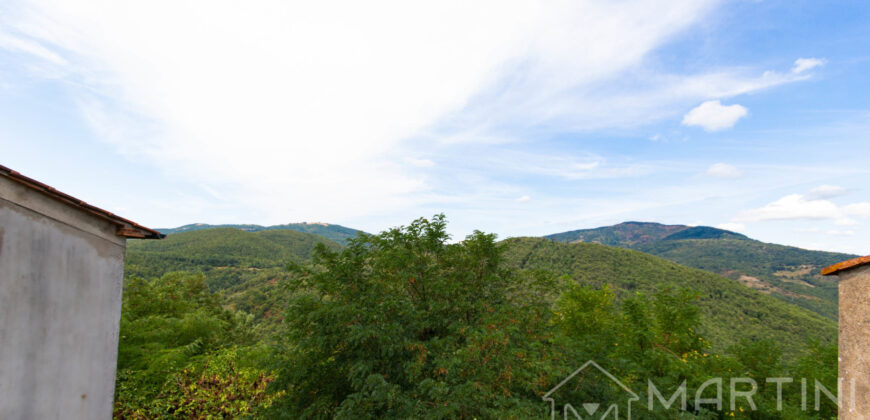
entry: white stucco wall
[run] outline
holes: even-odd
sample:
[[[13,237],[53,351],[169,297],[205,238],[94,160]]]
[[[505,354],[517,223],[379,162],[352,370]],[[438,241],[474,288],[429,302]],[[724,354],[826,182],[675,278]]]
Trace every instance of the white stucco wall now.
[[[111,417],[116,364],[125,244],[124,239],[114,235],[115,227],[111,224],[4,178],[0,178],[0,419],[107,419]]]

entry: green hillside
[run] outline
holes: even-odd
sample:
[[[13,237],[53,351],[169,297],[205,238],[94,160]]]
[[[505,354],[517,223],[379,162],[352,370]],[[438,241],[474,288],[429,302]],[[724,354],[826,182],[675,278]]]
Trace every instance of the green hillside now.
[[[689,226],[679,225],[667,225],[656,223],[631,221],[612,226],[590,229],[582,229],[549,235],[545,237],[560,242],[581,242],[598,243],[611,246],[630,247],[663,239],[671,235],[690,228]]]
[[[782,300],[807,308],[834,320],[838,318],[838,292],[836,278],[820,276],[821,268],[855,257],[847,254],[806,250],[798,248],[749,240],[717,239],[691,239],[672,241],[661,241],[639,246],[635,249],[682,264],[720,274],[764,293],[770,294]]]
[[[302,222],[279,225],[266,226],[250,224],[234,224],[214,225],[198,223],[185,225],[175,228],[162,228],[157,230],[162,233],[173,234],[219,228],[232,228],[252,232],[271,230],[290,230],[307,233],[317,234],[338,243],[343,244],[348,239],[355,237],[360,231],[335,224]]]
[[[598,287],[608,283],[615,288],[618,296],[626,297],[636,292],[651,293],[664,286],[686,287],[701,293],[700,303],[705,336],[709,337],[715,348],[723,349],[743,338],[755,339],[768,338],[780,343],[785,350],[801,348],[808,338],[818,338],[826,341],[835,339],[837,332],[836,323],[808,310],[786,303],[721,276],[704,271],[687,267],[636,251],[586,243],[565,244],[539,238],[515,238],[506,241],[508,261],[519,268],[546,270],[558,274],[567,274],[580,284]]]
[[[837,320],[838,308],[837,285],[835,279],[820,276],[819,271],[824,267],[856,256],[846,254],[806,250],[798,248],[761,242],[737,233],[705,226],[693,227],[652,223],[628,222],[613,226],[567,232],[545,236],[560,242],[595,242],[642,251],[684,265],[716,273],[786,302],[806,308],[833,320]]]
[[[167,273],[177,271],[200,272],[205,274],[207,284],[212,292],[223,292],[225,305],[251,314],[275,328],[281,319],[283,304],[287,299],[287,293],[280,285],[280,280],[286,279],[289,275],[285,268],[288,262],[303,263],[309,259],[316,244],[323,243],[330,249],[339,249],[341,245],[317,235],[289,230],[268,230],[251,232],[232,228],[213,228],[169,235],[162,241],[130,241],[127,252],[125,271],[126,276],[139,276],[147,279],[159,277]]]
[[[317,235],[289,230],[272,230],[249,232],[231,228],[213,228],[169,235],[162,241],[131,241],[128,246],[126,262],[126,274],[147,277],[157,277],[167,272],[186,270],[209,272],[213,270],[234,269],[254,270],[282,266],[289,262],[302,262],[310,257],[313,247],[318,243],[324,243],[334,248],[340,247],[336,243]]]
[[[839,254],[821,253],[739,239],[674,239],[653,241],[637,246],[639,250],[708,271],[724,273],[732,279],[679,265],[636,251],[585,243],[564,244],[542,239],[518,238],[505,241],[509,263],[518,268],[549,271],[558,275],[567,274],[582,284],[597,286],[612,284],[623,296],[637,291],[649,293],[666,284],[691,288],[702,293],[705,325],[713,342],[723,348],[746,334],[752,337],[774,337],[787,348],[800,348],[809,331],[817,331],[816,337],[827,339],[836,336],[835,322],[764,295],[770,293],[781,299],[832,317],[836,315],[836,285],[826,278],[815,278],[806,286],[788,282],[788,267],[820,265],[831,259],[840,259]],[[128,249],[126,274],[153,279],[174,271],[203,272],[210,290],[222,293],[225,306],[252,314],[274,331],[282,318],[287,292],[280,284],[291,276],[284,268],[288,262],[303,263],[309,259],[316,244],[321,243],[334,250],[341,249],[340,245],[316,235],[288,230],[245,231],[232,228],[213,228],[174,234],[161,241],[131,241]],[[736,274],[761,277],[783,289],[755,291],[743,286]],[[666,233],[674,228],[646,234],[667,238]],[[791,289],[808,293],[799,295]],[[811,292],[825,297],[816,298]]]
[[[450,242],[443,215],[372,236],[365,235],[343,246],[319,236],[285,229],[249,231],[231,228],[202,229],[172,235],[161,241],[130,241],[122,308],[115,418],[297,418],[326,417],[371,418],[389,416],[399,418],[534,418],[543,414],[540,396],[577,368],[577,360],[608,360],[608,370],[641,393],[649,378],[671,390],[686,380],[693,390],[711,378],[749,375],[758,378],[792,375],[822,380],[829,387],[836,383],[836,322],[704,270],[690,268],[635,250],[585,243],[564,244],[541,238],[514,238],[495,243],[495,236],[477,232],[461,242]],[[674,408],[657,408],[640,418],[685,418],[695,412]],[[591,383],[570,392],[579,398],[614,391]],[[799,401],[786,399],[789,415],[769,418],[820,418],[797,410]],[[758,394],[761,413],[769,414],[776,397],[769,392]],[[689,237],[722,236],[721,232],[695,230]],[[648,243],[678,243],[721,239],[674,239]],[[825,403],[823,419],[836,411]],[[302,263],[288,271],[287,262]],[[676,232],[658,232],[662,239]]]
[[[704,226],[697,226],[678,231],[662,239],[662,241],[666,241],[688,239],[737,239],[748,240],[749,238],[744,235],[721,229]]]
[[[232,228],[214,228],[173,234],[160,241],[130,241],[127,247],[125,274],[147,278],[159,277],[172,271],[185,271],[204,272],[211,291],[218,291],[239,285],[266,272],[283,272],[283,267],[290,262],[300,263],[309,259],[316,244],[323,243],[335,250],[341,246],[321,236],[289,230],[269,230],[250,232]]]

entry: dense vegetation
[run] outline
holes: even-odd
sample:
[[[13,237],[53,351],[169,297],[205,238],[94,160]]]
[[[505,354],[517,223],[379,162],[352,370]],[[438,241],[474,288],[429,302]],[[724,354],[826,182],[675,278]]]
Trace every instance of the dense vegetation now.
[[[726,239],[694,239],[675,241],[662,241],[640,246],[635,249],[682,264],[720,274],[787,302],[806,308],[834,320],[838,319],[838,292],[836,278],[820,276],[820,271],[823,267],[853,258],[853,255],[816,251],[809,251],[798,248],[753,241]]]
[[[534,392],[542,385],[540,362],[552,357],[544,338],[547,333],[549,285],[553,279],[525,276],[503,267],[501,251],[493,236],[477,232],[458,244],[447,244],[443,218],[437,217],[433,221],[419,220],[408,227],[350,241],[349,247],[337,253],[319,247],[313,267],[295,282],[294,288],[311,291],[292,300],[288,310],[286,339],[289,343],[276,386],[287,394],[271,411],[276,417],[345,418],[488,418],[507,417],[527,418],[541,409]]]
[[[689,239],[741,239],[745,240],[749,238],[744,235],[721,229],[704,226],[697,226],[681,230],[667,236],[662,239],[663,241]]]
[[[174,273],[149,281],[131,276],[125,283],[119,344],[115,418],[141,419],[216,416],[235,417],[248,414],[257,406],[268,406],[275,394],[266,394],[266,387],[273,379],[262,366],[261,358],[269,350],[256,343],[250,316],[222,308],[216,295],[210,293],[201,274]]]
[[[652,223],[628,222],[613,226],[567,232],[546,236],[560,242],[589,242],[634,249],[673,261],[680,264],[716,273],[789,303],[806,308],[832,320],[836,320],[838,312],[837,284],[835,279],[822,277],[819,273],[822,268],[856,256],[846,254],[806,250],[798,248],[760,242],[734,232],[703,226],[693,227]]]
[[[291,230],[276,230],[249,232],[231,228],[216,228],[193,231],[188,233],[171,235],[160,241],[131,241],[128,247],[125,270],[126,274],[143,277],[157,277],[169,272],[183,270],[204,272],[209,275],[209,287],[223,289],[237,284],[237,270],[254,271],[267,268],[280,267],[289,262],[303,262],[309,259],[316,243],[326,243],[335,249],[340,246],[320,236],[302,233]]]
[[[252,315],[262,327],[267,339],[274,334],[283,319],[283,309],[289,297],[287,289],[281,285],[291,276],[285,268],[288,262],[301,263],[309,260],[316,244],[322,243],[330,249],[339,249],[340,245],[317,235],[289,230],[247,231],[230,228],[212,228],[170,235],[162,241],[131,241],[128,247],[125,270],[127,275],[145,278],[156,278],[172,272],[183,271],[204,274],[206,284],[210,290],[223,296],[221,303],[230,309],[239,310]]]
[[[617,225],[590,229],[583,229],[547,235],[546,238],[560,242],[580,242],[597,243],[610,246],[629,247],[661,240],[668,236],[689,228],[689,226],[681,225],[666,225],[657,223],[639,222],[625,222]]]
[[[568,275],[579,284],[597,287],[610,286],[617,297],[621,299],[637,293],[651,294],[663,286],[692,289],[698,293],[698,306],[703,315],[701,325],[705,335],[711,340],[717,350],[723,350],[743,338],[760,339],[772,339],[783,345],[789,356],[802,346],[808,336],[823,340],[834,340],[837,334],[836,323],[819,315],[758,292],[718,275],[673,263],[636,251],[585,243],[564,244],[538,238],[516,238],[508,240],[507,259],[518,268],[537,269]]]
[[[818,410],[801,411],[797,385],[785,386],[782,410],[776,410],[776,388],[764,382],[764,377],[793,375],[816,379],[832,390],[837,380],[833,322],[713,274],[691,269],[634,251],[589,244],[561,244],[529,237],[496,242],[494,236],[478,232],[455,244],[447,237],[443,215],[375,235],[361,235],[342,248],[329,241],[298,237],[302,242],[260,237],[264,232],[242,232],[210,236],[203,231],[175,235],[181,239],[131,246],[131,264],[147,277],[128,276],[125,287],[115,416],[119,418],[198,418],[213,417],[304,418],[532,418],[548,416],[550,407],[541,397],[588,360],[595,360],[644,399],[650,380],[666,397],[686,383],[690,396],[686,405],[641,407],[635,418],[834,418],[836,411],[826,399]],[[550,395],[562,402],[615,401],[622,391],[606,378],[587,378]],[[728,377],[755,377],[760,387],[752,405],[744,399],[729,407]],[[694,390],[713,377],[725,377],[724,405],[694,404]],[[220,265],[235,257],[244,274],[229,281],[205,261],[211,256]],[[205,274],[168,273],[170,269],[203,270]],[[289,262],[290,271],[274,267]],[[243,306],[259,298],[260,306]],[[163,256],[172,267],[160,267]],[[275,243],[296,251],[277,250]]]
[[[292,223],[280,225],[265,226],[249,224],[236,224],[212,225],[199,223],[186,225],[175,228],[165,228],[157,229],[161,232],[167,234],[172,234],[219,228],[231,228],[250,232],[254,232],[268,230],[291,230],[306,233],[312,233],[326,238],[337,243],[344,244],[347,240],[356,236],[360,231],[339,225],[323,223]]]

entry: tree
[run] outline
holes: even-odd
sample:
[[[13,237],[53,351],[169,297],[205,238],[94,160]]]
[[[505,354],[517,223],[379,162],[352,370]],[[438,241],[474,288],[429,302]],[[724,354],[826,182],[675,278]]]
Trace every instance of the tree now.
[[[221,410],[229,415],[250,412],[257,404],[270,402],[265,396],[265,386],[272,379],[263,370],[254,368],[251,363],[239,363],[236,346],[246,346],[244,353],[249,354],[257,351],[248,327],[249,320],[243,313],[233,313],[221,307],[219,297],[210,293],[202,274],[171,273],[150,281],[135,277],[127,278],[122,305],[116,390],[115,417],[140,419],[175,418],[180,415],[196,417]]]
[[[338,253],[318,246],[311,268],[292,267],[301,273],[293,285],[296,292],[285,317],[288,329],[281,368],[274,386],[287,394],[275,404],[274,416],[317,418],[421,418],[526,417],[540,415],[544,407],[539,398],[553,382],[541,362],[559,359],[546,328],[551,313],[547,304],[554,278],[539,273],[526,275],[504,268],[501,246],[496,244],[494,235],[475,232],[459,243],[450,243],[443,214],[428,220],[420,218],[406,227],[395,228],[377,235],[360,235]]]

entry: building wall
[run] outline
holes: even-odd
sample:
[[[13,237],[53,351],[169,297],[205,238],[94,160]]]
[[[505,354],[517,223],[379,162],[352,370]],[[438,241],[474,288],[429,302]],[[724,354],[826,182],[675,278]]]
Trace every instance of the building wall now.
[[[870,266],[864,266],[843,271],[839,275],[839,377],[841,382],[840,405],[840,419],[870,419],[870,355],[868,351],[870,347]]]
[[[111,224],[4,178],[0,178],[0,419],[106,419],[111,417],[117,352],[125,245],[124,238],[115,236],[115,227]]]

